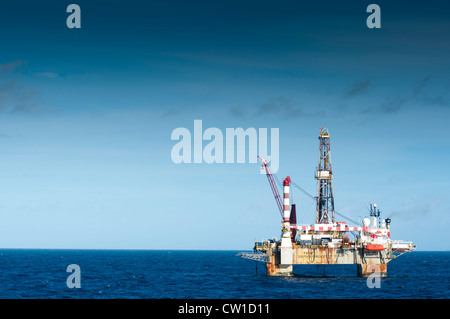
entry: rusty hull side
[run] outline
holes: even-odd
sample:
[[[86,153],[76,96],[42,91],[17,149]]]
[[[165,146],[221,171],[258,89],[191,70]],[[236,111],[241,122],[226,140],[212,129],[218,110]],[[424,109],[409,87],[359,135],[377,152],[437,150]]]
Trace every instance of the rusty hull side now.
[[[359,255],[357,250],[349,248],[338,248],[316,247],[295,247],[293,255],[293,264],[357,264],[359,261]]]
[[[368,277],[374,274],[381,277],[386,277],[387,275],[387,264],[385,263],[380,263],[382,264],[376,263],[369,263],[367,264],[358,264],[357,267],[358,276],[361,277]]]
[[[273,250],[269,250],[267,253],[267,260],[266,264],[267,270],[267,274],[273,276],[277,275],[278,270],[280,262],[280,255],[275,253],[274,252]]]
[[[287,276],[292,275],[293,270],[292,265],[309,264],[353,264],[357,265],[357,274],[361,277],[367,277],[374,273],[378,274],[384,278],[387,273],[387,264],[391,259],[388,258],[385,251],[379,252],[368,252],[361,248],[348,247],[332,248],[317,246],[300,246],[294,245],[292,251],[293,257],[291,265],[285,265],[280,264],[280,251],[279,247],[266,249],[266,260],[267,274],[271,276]]]

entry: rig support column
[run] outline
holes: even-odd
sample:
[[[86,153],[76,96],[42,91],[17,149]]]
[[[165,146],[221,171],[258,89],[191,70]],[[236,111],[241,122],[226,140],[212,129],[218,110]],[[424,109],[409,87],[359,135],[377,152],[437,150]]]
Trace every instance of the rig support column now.
[[[288,176],[283,182],[283,187],[284,209],[283,214],[282,235],[280,251],[280,256],[279,275],[292,275],[293,265],[292,267],[293,259],[292,242],[290,224],[290,200],[289,195],[290,177]]]
[[[364,249],[360,249],[360,257],[357,263],[357,273],[359,277],[368,277],[374,273],[381,277],[387,277],[387,264],[389,260],[385,251],[373,251],[371,252]]]
[[[357,273],[359,277],[368,277],[373,274],[375,274],[379,276],[380,277],[387,277],[387,264],[385,263],[371,263],[367,264],[357,264]]]
[[[283,211],[282,232],[281,245],[279,246],[279,250],[274,253],[270,253],[268,260],[267,267],[267,275],[284,276],[288,276],[292,275],[293,269],[293,250],[291,234],[290,223],[290,200],[289,195],[290,177],[288,176],[283,182]]]
[[[293,267],[292,262],[289,264],[281,264],[281,255],[283,251],[284,250],[280,247],[279,247],[274,250],[270,249],[267,253],[267,262],[266,260],[267,275],[272,276],[291,276],[293,271]],[[292,251],[292,247],[290,250]],[[292,254],[291,257],[292,259]]]

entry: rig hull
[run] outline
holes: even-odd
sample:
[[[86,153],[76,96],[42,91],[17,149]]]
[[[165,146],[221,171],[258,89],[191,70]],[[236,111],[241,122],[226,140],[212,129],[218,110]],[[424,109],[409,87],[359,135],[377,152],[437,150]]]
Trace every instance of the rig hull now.
[[[375,273],[382,277],[387,277],[387,263],[396,257],[388,254],[385,250],[381,251],[370,251],[363,248],[356,248],[352,247],[344,248],[335,248],[307,246],[301,246],[293,245],[292,250],[292,264],[281,264],[281,257],[283,248],[273,243],[266,246],[266,249],[256,249],[261,253],[265,255],[265,259],[267,271],[267,275],[272,276],[289,276],[293,274],[293,265],[357,265],[357,274],[361,277],[367,277]]]
[[[341,247],[328,247],[320,245],[298,245],[294,244],[287,252],[292,254],[292,262],[287,264],[282,264],[282,254],[286,252],[282,246],[280,241],[276,242],[271,239],[265,242],[255,243],[254,251],[256,252],[252,255],[258,255],[261,257],[252,259],[266,262],[267,275],[274,276],[288,276],[293,275],[293,265],[313,265],[352,264],[357,265],[356,270],[359,277],[367,277],[373,274],[383,277],[387,277],[387,265],[393,258],[397,257],[392,250],[388,249],[378,250],[369,250],[363,246],[359,247],[355,246]]]

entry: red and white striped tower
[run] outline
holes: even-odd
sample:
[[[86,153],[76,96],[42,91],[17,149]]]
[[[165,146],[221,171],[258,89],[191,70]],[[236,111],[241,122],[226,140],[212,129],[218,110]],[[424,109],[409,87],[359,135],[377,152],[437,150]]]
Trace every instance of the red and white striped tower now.
[[[288,176],[283,182],[283,189],[284,207],[283,214],[282,231],[280,259],[280,272],[288,275],[292,273],[292,268],[293,256],[291,235],[290,222],[290,204],[289,197],[290,177]]]
[[[285,180],[283,182],[283,192],[284,204],[283,219],[283,223],[289,223],[290,221],[290,200],[289,196],[290,178],[288,175]]]

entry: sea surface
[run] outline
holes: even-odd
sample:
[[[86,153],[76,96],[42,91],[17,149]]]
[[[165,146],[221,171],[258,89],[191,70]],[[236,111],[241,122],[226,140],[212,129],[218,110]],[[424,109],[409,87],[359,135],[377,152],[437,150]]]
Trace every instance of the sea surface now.
[[[265,274],[265,264],[241,258],[236,251],[126,250],[52,250],[30,249],[0,249],[0,299],[47,299],[52,298],[115,299],[120,298],[159,299],[163,298],[184,299],[286,299],[344,298],[448,299],[450,295],[449,284],[450,252],[414,252],[405,254],[388,263],[388,278],[381,278],[379,288],[368,288],[367,279],[357,277],[356,265],[326,265],[312,266],[294,265],[294,277],[270,277]],[[79,266],[80,288],[69,288],[67,284],[68,277],[76,273],[67,272],[67,267],[73,263]]]

